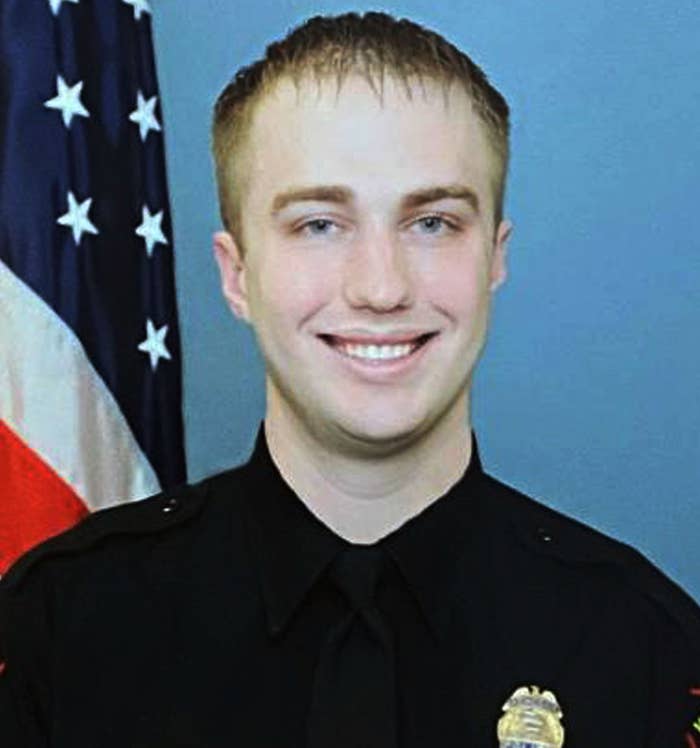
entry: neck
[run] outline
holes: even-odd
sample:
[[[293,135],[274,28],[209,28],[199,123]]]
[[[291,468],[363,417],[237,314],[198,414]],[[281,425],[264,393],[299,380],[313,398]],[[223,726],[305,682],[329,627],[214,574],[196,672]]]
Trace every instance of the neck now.
[[[471,458],[471,444],[468,396],[466,392],[449,414],[430,430],[400,449],[373,455],[369,448],[362,455],[329,447],[329,440],[315,435],[288,411],[269,402],[265,423],[266,438],[272,458],[284,479],[313,514],[338,535],[353,543],[372,543],[392,532],[447,492],[463,475]]]

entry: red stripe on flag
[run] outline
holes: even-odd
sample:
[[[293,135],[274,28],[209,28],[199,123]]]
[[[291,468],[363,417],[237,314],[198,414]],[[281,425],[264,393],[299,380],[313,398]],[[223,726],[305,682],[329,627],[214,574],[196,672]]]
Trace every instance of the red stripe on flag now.
[[[86,505],[69,485],[0,419],[0,574],[5,572],[18,556],[41,541],[68,528],[88,513]]]

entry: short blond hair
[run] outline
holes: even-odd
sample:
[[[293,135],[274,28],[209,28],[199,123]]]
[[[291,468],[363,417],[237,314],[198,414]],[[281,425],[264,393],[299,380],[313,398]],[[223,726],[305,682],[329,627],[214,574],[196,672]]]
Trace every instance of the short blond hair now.
[[[416,79],[441,83],[445,94],[453,82],[461,83],[484,127],[495,156],[494,199],[496,225],[502,219],[509,151],[509,107],[503,96],[491,85],[483,71],[464,53],[438,34],[407,19],[397,19],[383,12],[367,12],[362,15],[351,13],[335,16],[315,16],[293,29],[282,39],[267,46],[264,57],[239,70],[217,98],[213,113],[212,144],[222,221],[229,231],[238,234],[240,229],[240,195],[244,177],[239,172],[235,177],[232,168],[243,152],[256,103],[283,77],[291,78],[298,87],[300,81],[310,76],[319,81],[335,77],[339,89],[348,74],[357,73],[364,76],[378,95],[382,95],[384,77],[388,74],[403,83],[410,98],[410,83]]]

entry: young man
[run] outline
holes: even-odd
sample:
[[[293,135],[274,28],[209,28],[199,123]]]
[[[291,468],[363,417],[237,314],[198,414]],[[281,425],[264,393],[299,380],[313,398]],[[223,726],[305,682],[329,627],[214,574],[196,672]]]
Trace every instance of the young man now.
[[[214,240],[225,296],[235,314],[253,326],[266,364],[267,410],[251,462],[177,493],[100,513],[25,557],[2,582],[0,644],[6,665],[0,683],[3,746],[282,746],[370,748],[552,747],[691,746],[700,705],[700,613],[694,603],[635,552],[517,493],[483,473],[471,432],[469,398],[473,371],[485,341],[491,296],[504,280],[510,224],[502,215],[508,148],[508,106],[473,63],[441,37],[409,22],[371,13],[312,19],[268,49],[264,59],[239,72],[216,103],[214,145],[224,230]]]

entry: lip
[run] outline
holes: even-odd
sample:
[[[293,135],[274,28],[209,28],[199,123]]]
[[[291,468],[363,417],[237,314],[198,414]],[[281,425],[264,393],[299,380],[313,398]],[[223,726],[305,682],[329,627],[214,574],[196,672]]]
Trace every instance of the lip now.
[[[332,335],[319,335],[318,337],[324,348],[343,368],[364,380],[376,383],[390,383],[407,375],[416,369],[432,347],[435,340],[440,335],[436,332],[420,332],[407,334],[384,336]],[[361,345],[385,345],[400,344],[416,340],[416,338],[426,338],[419,347],[406,356],[395,359],[362,359],[345,354],[332,344],[334,340],[340,340],[346,343]]]
[[[398,345],[412,342],[418,339],[436,335],[437,331],[423,330],[412,330],[400,332],[383,334],[373,334],[353,331],[332,333],[323,333],[318,336],[327,342],[338,341],[353,345]]]

